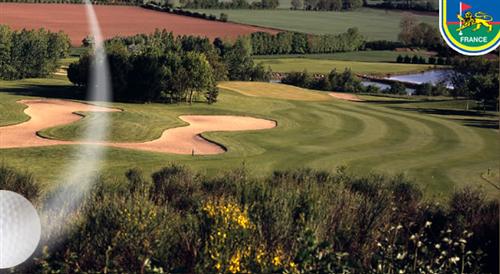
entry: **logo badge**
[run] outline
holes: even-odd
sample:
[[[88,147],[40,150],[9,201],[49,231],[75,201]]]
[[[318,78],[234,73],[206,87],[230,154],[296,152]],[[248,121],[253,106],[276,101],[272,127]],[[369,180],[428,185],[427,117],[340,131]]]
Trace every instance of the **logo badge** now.
[[[458,0],[440,0],[440,30],[444,39],[450,47],[462,54],[473,56],[484,55],[496,49],[500,44],[500,4],[495,0],[463,0],[469,2],[465,2]]]

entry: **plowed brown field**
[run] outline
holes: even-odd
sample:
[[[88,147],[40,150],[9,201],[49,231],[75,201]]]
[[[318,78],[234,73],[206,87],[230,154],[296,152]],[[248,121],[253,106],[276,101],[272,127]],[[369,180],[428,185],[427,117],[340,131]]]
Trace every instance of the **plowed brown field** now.
[[[234,38],[240,35],[261,31],[276,33],[276,30],[238,24],[212,21],[183,16],[149,10],[138,7],[124,6],[94,6],[104,38],[109,38],[119,35],[123,36],[141,33],[150,33],[157,29],[166,29],[177,35],[190,35],[205,36],[211,38],[219,37],[224,38]],[[80,46],[83,38],[89,34],[84,6],[80,4],[26,4],[0,3],[0,24],[5,24],[15,29],[23,29],[43,28],[53,31],[62,30],[70,36],[73,45]]]

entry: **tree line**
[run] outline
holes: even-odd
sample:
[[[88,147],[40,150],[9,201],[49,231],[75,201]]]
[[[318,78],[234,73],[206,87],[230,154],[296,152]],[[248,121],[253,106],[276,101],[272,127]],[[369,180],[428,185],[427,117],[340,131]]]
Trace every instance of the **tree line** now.
[[[56,71],[58,67],[58,61],[68,55],[70,46],[70,40],[68,36],[61,32],[55,33],[43,29],[14,31],[5,25],[0,25],[0,79],[10,80],[26,78],[45,77]]]
[[[452,58],[447,58],[431,56],[427,58],[426,58],[422,56],[414,55],[415,56],[411,57],[408,55],[402,56],[404,55],[397,55],[399,56],[395,59],[397,63],[420,64],[442,65],[451,65],[452,63]]]
[[[208,20],[215,21],[227,22],[229,18],[226,13],[221,13],[218,19],[216,15],[199,12],[189,10],[185,10],[180,8],[176,8],[169,6],[165,6],[160,3],[154,2],[156,1],[152,1],[145,4],[141,5],[142,8],[149,9],[157,11],[170,13],[180,15],[192,17],[200,19],[204,19]]]
[[[496,199],[488,200],[482,191],[469,188],[454,190],[444,203],[438,203],[425,197],[417,185],[403,176],[388,177],[374,174],[365,176],[354,175],[343,167],[336,172],[307,169],[276,171],[269,175],[254,177],[251,172],[243,168],[222,172],[218,176],[208,177],[181,165],[171,164],[146,177],[140,169],[130,169],[119,182],[110,182],[97,179],[80,204],[64,216],[71,228],[51,231],[52,242],[44,236],[33,260],[17,269],[17,273],[55,273],[75,271],[95,273],[358,273],[498,273],[499,205]],[[41,209],[52,194],[43,195],[35,176],[0,165],[0,188],[21,193]]]
[[[487,109],[499,111],[499,77],[500,73],[498,64],[499,60],[498,59],[490,60],[483,58],[458,57],[453,60],[452,65],[453,71],[451,75],[451,81],[454,87],[452,91],[451,95],[455,97],[465,97],[469,99],[473,99],[477,101],[483,109]]]
[[[291,0],[291,8],[295,10],[301,10],[301,9],[305,10],[328,11],[348,11],[357,9],[363,6],[363,0]]]
[[[354,74],[351,70],[346,68],[341,74],[334,69],[328,75],[313,75],[306,71],[300,72],[292,72],[286,75],[281,81],[282,83],[311,89],[326,91],[355,92],[355,93],[364,92],[365,90],[361,83],[361,79]]]
[[[438,11],[439,7],[439,2],[435,0],[384,0],[382,1],[377,1],[373,4],[366,1],[365,6],[369,7],[385,9],[411,10],[418,11],[429,11],[433,12]]]
[[[232,0],[228,1],[210,0],[180,0],[180,4],[182,8],[193,9],[276,9],[279,5],[279,0],[264,0],[254,1],[250,2],[246,0]],[[174,5],[170,1],[166,1],[165,5]]]
[[[223,80],[234,80],[255,81],[268,80],[271,73],[260,65],[255,64],[251,56],[251,47],[248,38],[242,37],[232,43],[216,38],[212,44],[208,38],[189,36],[180,36],[176,37],[170,32],[158,30],[149,35],[143,34],[127,37],[116,37],[105,42],[111,74],[114,100],[122,101],[175,103],[183,101],[190,102],[203,99],[210,103],[216,102],[218,92],[215,82]],[[68,79],[77,86],[88,87],[89,64],[93,58],[91,54],[85,54],[80,57],[79,61],[70,65],[68,71]]]
[[[357,28],[349,28],[347,32],[335,35],[326,34],[324,35],[313,35],[296,32],[281,32],[275,35],[264,32],[257,32],[250,35],[252,46],[253,55],[291,54],[324,53],[329,53],[355,51],[361,48],[364,43],[364,38],[359,32]]]
[[[0,0],[0,4],[1,2],[10,3],[37,3],[58,4],[82,4],[85,2],[82,0]],[[91,2],[95,5],[139,5],[143,4],[143,0],[92,0]]]

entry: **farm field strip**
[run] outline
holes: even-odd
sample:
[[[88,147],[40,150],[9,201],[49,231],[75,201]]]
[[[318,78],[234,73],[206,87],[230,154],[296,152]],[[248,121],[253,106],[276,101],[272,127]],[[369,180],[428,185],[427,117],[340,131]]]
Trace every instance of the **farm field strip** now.
[[[400,11],[389,11],[378,9],[361,8],[359,10],[346,12],[285,10],[254,10],[236,9],[232,10],[228,9],[201,9],[196,11],[203,13],[218,15],[221,13],[227,13],[230,21],[264,27],[268,27],[292,31],[316,34],[336,34],[345,32],[349,28],[355,26],[369,40],[388,40],[397,41],[397,36],[400,31],[399,24],[405,13]],[[421,22],[428,23],[437,27],[438,23],[438,16],[423,15],[419,14],[416,18]]]
[[[237,36],[259,31],[274,33],[278,31],[269,29],[238,24],[218,22],[154,11],[132,6],[120,6],[96,5],[94,8],[97,16],[105,39],[111,38],[115,36],[125,36],[153,32],[157,29],[166,29],[177,35],[192,35],[205,36],[213,39],[217,37],[226,38],[236,38]],[[70,36],[73,45],[79,46],[84,38],[89,34],[85,14],[84,5],[78,4],[34,4],[0,3],[0,24],[5,24],[15,29],[37,29],[42,27],[52,31],[63,31]]]

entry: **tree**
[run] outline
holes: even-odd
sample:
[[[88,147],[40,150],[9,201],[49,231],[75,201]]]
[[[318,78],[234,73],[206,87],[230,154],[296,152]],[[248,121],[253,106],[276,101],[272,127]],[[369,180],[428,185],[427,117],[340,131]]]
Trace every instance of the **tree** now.
[[[454,60],[453,65],[452,83],[454,87],[452,95],[456,96],[464,96],[468,99],[473,99],[480,102],[485,108],[488,104],[498,109],[498,99],[499,81],[498,77],[499,73],[498,61],[489,60],[482,58],[462,58]],[[467,103],[466,110],[469,108]]]
[[[157,101],[164,90],[166,90],[168,78],[167,77],[169,73],[168,68],[164,66],[161,57],[148,53],[145,54],[132,56],[130,61],[131,65],[131,69],[129,75],[129,86],[127,96],[126,96],[128,100],[139,100],[145,102],[150,102]]]
[[[12,78],[12,74],[14,73],[14,69],[11,63],[12,38],[13,34],[9,27],[4,25],[0,25],[0,79],[8,79]]]
[[[412,58],[409,56],[407,54],[404,58],[404,63],[411,63],[412,62]]]
[[[417,87],[415,91],[415,95],[419,95],[428,96],[432,95],[432,92],[433,88],[432,84],[428,83],[424,83],[422,84],[417,86]]]
[[[58,60],[64,57],[68,54],[69,46],[69,38],[61,32],[57,33],[49,32],[43,29],[35,30],[31,30],[11,31],[9,27],[5,26],[0,26],[0,78],[9,80],[16,79],[40,77],[46,76],[55,71],[58,66]]]
[[[291,3],[292,9],[297,10],[302,9],[304,4],[303,0],[291,0]]]
[[[415,17],[413,14],[409,13],[405,13],[403,17],[400,22],[400,28],[401,30],[398,36],[398,40],[405,44],[406,45],[410,45],[412,41],[413,34],[412,32],[417,22]]]
[[[397,60],[396,59],[397,63],[403,63],[404,59],[402,55],[398,55]]]
[[[407,95],[406,88],[402,83],[398,82],[395,82],[391,85],[390,89],[387,90],[387,93],[401,95]]]
[[[188,81],[186,85],[187,90],[189,95],[187,99],[191,104],[193,101],[193,96],[202,91],[210,92],[212,90],[216,88],[215,80],[213,77],[213,72],[211,67],[204,54],[193,52],[188,52],[185,56],[182,63],[184,68],[189,74]]]
[[[251,55],[252,50],[248,39],[246,38],[239,37],[233,46],[223,57],[228,67],[229,79],[232,80],[241,80],[246,81],[251,80],[251,71],[253,70],[254,64]]]

